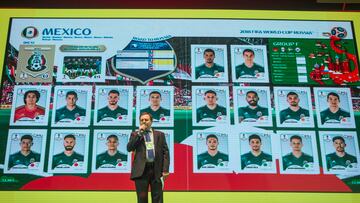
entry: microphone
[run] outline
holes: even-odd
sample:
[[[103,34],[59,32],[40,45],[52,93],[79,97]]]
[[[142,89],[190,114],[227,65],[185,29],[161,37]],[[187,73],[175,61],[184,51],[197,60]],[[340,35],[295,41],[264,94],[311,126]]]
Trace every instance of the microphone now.
[[[146,127],[147,126],[143,123],[142,123],[139,128],[139,131],[141,135],[143,135],[147,132]]]

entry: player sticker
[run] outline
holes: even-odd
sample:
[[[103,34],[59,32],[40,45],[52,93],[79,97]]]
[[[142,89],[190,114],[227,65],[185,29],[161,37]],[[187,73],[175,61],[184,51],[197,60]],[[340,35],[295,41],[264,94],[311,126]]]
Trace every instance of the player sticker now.
[[[18,83],[27,83],[34,82],[47,83],[51,83],[53,78],[54,60],[55,49],[55,45],[20,45],[19,51],[18,64],[16,70],[15,81]]]
[[[14,91],[14,96],[10,119],[10,125],[15,126],[48,126],[49,109],[51,92],[51,86],[31,86],[21,85],[19,86],[15,86]]]
[[[228,134],[224,133],[214,132],[210,131],[206,131],[194,130],[193,133],[196,139],[196,143],[193,149],[193,167],[194,165],[193,171],[196,173],[225,173],[232,172],[229,163],[229,138]]]
[[[57,73],[57,81],[60,82],[105,82],[105,66],[106,64],[102,56],[97,53],[85,53],[79,56],[77,52],[76,54],[72,54],[60,56],[60,64],[61,64]]]
[[[156,127],[158,126],[163,127],[170,127],[174,125],[174,111],[173,107],[174,103],[174,88],[171,86],[138,86],[136,90],[137,99],[136,104],[136,114],[138,118],[141,113],[146,112],[150,113],[153,117],[153,126]],[[139,121],[140,120],[136,119],[136,125],[139,126]]]
[[[133,94],[133,86],[96,86],[95,99],[94,124],[94,125],[111,126],[132,126]]]
[[[235,82],[242,82],[261,83],[265,83],[269,82],[268,74],[267,51],[265,45],[231,45],[231,53],[232,75],[232,80]]]
[[[314,127],[313,113],[312,108],[310,87],[274,87],[275,110],[276,112],[276,122],[278,127]]]
[[[54,103],[53,107],[55,110],[52,115],[52,126],[59,127],[85,127],[89,126],[90,122],[91,105],[92,95],[92,86],[56,86],[54,92]]]
[[[48,171],[50,173],[87,173],[88,160],[89,140],[89,130],[78,130],[52,130],[51,135],[49,156]]]
[[[234,88],[234,109],[235,123],[243,125],[266,126],[273,126],[272,120],[272,116],[270,96],[270,91],[269,87],[252,87],[238,86]]]
[[[239,141],[240,147],[240,157],[239,155],[240,163],[240,168],[243,173],[276,173],[276,168],[275,159],[272,146],[273,144],[272,138],[270,133],[250,132],[242,132],[238,134]]]
[[[283,174],[319,174],[319,164],[316,140],[316,136],[314,131],[278,131],[277,133],[280,138],[280,148],[281,152],[280,165],[280,172]]]
[[[314,88],[315,101],[316,105],[317,113],[317,120],[319,128],[355,128],[355,122],[350,90],[349,88]]]
[[[172,173],[174,173],[174,131],[172,130],[161,130],[165,135],[166,142],[169,150],[170,160],[169,172]]]
[[[194,126],[205,126],[226,125],[230,125],[230,111],[229,96],[228,87],[208,86],[192,86],[192,119]]]
[[[212,45],[193,44],[191,47],[191,56],[192,78],[192,82],[228,82],[227,51],[226,45]]]
[[[131,131],[129,130],[121,130],[114,133],[114,130],[95,130],[94,133],[93,151],[92,166],[92,172],[113,173],[129,173],[131,169],[131,155],[127,151],[127,145]]]
[[[38,174],[44,172],[44,167],[45,151],[47,130],[27,129],[10,129],[8,135],[5,160],[4,167],[4,173],[23,174]]]
[[[357,174],[360,172],[359,165],[360,160],[359,149],[358,141],[356,132],[336,131],[319,131],[322,156],[323,169],[325,174]]]

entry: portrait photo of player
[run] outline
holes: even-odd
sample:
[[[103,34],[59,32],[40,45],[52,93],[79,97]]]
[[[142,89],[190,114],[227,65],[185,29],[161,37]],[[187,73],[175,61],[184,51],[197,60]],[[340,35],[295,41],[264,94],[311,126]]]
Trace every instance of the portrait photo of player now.
[[[48,169],[49,173],[85,173],[87,172],[89,141],[89,130],[53,130],[51,133],[51,137],[49,157],[49,162]]]
[[[270,134],[254,132],[249,133],[249,132],[239,133],[240,145],[240,166],[242,171],[252,173],[252,172],[259,173],[271,173],[276,172],[276,165],[273,163],[274,159],[272,153],[272,142]]]
[[[360,169],[359,166],[359,148],[357,136],[356,132],[320,131],[320,139],[324,172],[324,173],[329,174],[346,174],[359,173]]]
[[[52,117],[52,126],[61,127],[87,127],[90,123],[91,102],[92,94],[92,86],[55,86],[54,97],[55,98],[54,102],[54,106],[55,112]]]
[[[62,64],[57,74],[57,81],[62,82],[105,82],[105,64],[102,60],[102,57],[97,55],[92,56],[87,53],[87,55],[73,55],[75,56],[70,55],[62,56],[64,55],[59,56],[61,61],[60,64]]]
[[[276,118],[277,126],[282,127],[313,127],[314,125],[310,88],[306,87],[274,87],[274,94],[275,104]]]
[[[230,124],[230,119],[229,96],[228,87],[196,86],[192,86],[192,98],[193,104],[192,102],[193,108],[192,106],[193,124],[195,126],[211,126],[219,124]]]
[[[161,130],[165,135],[166,142],[168,146],[170,158],[169,174],[170,173],[174,173],[174,131],[172,130]]]
[[[55,45],[20,45],[19,50],[18,62],[16,68],[15,81],[18,83],[33,83],[31,82],[40,83],[51,83],[53,80],[54,61],[55,49]],[[30,29],[29,27],[25,29]]]
[[[132,125],[132,110],[133,86],[97,86],[96,89],[95,107],[96,111],[94,111],[94,125],[104,125],[108,126],[117,125]]]
[[[31,133],[27,128],[26,130],[20,129],[10,129],[7,144],[5,160],[4,173],[29,174],[38,174],[44,171],[45,143],[46,145],[46,130],[31,130]]]
[[[92,172],[107,172],[111,173],[116,172],[130,172],[131,167],[129,166],[130,162],[129,163],[130,157],[126,150],[126,145],[129,139],[131,131],[129,130],[123,130],[119,133],[114,133],[113,130],[94,130],[93,155],[93,160]]]
[[[193,131],[196,138],[196,146],[194,149],[194,155],[197,155],[194,159],[194,172],[212,172],[216,173],[227,172],[229,171],[229,156],[228,135],[225,133],[218,133],[203,131]]]
[[[267,53],[265,45],[231,45],[232,67],[232,78],[234,82],[255,82],[264,83],[269,82],[268,75]]]
[[[48,125],[49,107],[50,103],[51,87],[49,86],[40,86],[38,87],[21,85],[19,86],[15,86],[14,91],[14,96],[11,115],[10,125],[27,126],[34,125],[39,126],[39,125],[43,126]]]
[[[323,127],[324,128],[328,127],[335,128],[355,128],[355,122],[353,109],[350,90],[349,88],[314,88],[315,101],[317,109],[317,118],[319,127]]]
[[[138,86],[136,90],[137,95],[136,108],[137,116],[144,112],[150,113],[153,117],[153,127],[170,127],[174,125],[174,111],[173,107],[174,103],[174,88],[171,86]],[[139,125],[138,118],[135,124]]]
[[[227,52],[226,45],[191,45],[192,67],[192,82],[228,82],[227,59]]]
[[[280,137],[281,152],[281,156],[280,163],[281,173],[288,174],[319,174],[319,163],[317,155],[317,151],[316,138],[315,132],[311,131],[303,131],[299,132],[295,131],[278,131],[277,133]]]
[[[238,124],[248,125],[265,126],[272,126],[271,106],[270,95],[270,91],[269,87],[257,87],[236,86],[234,89],[234,107],[235,123]]]

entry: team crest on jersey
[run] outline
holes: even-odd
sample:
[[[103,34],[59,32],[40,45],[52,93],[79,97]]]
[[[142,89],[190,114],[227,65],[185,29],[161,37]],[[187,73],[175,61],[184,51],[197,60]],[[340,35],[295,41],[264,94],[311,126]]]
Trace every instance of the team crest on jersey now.
[[[224,161],[222,159],[218,159],[217,162],[219,164]]]
[[[259,117],[263,116],[262,115],[262,112],[260,111],[258,111],[256,115]]]
[[[350,160],[346,160],[345,165],[347,166],[351,165],[351,161]]]
[[[119,159],[116,159],[118,160],[115,162],[119,163],[123,160]]]
[[[218,117],[223,115],[222,114],[221,112],[217,112],[217,114]]]
[[[35,158],[31,158],[30,161],[30,163],[34,163],[35,162]]]
[[[79,117],[81,115],[78,113],[76,113],[74,114],[75,118]]]
[[[300,118],[304,118],[306,116],[304,114],[300,114]]]
[[[73,164],[79,161],[77,159],[76,160],[75,158],[72,162]]]

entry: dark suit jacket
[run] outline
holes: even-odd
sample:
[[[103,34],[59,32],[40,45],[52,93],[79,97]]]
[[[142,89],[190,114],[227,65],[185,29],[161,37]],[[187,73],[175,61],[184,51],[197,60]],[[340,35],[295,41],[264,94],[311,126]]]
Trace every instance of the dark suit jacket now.
[[[127,145],[127,149],[129,152],[134,151],[134,159],[132,163],[131,178],[133,180],[139,177],[141,177],[144,171],[146,162],[146,148],[144,140],[144,136],[139,135],[138,131],[130,133],[132,134]],[[170,165],[169,150],[166,141],[164,133],[153,129],[153,133],[155,149],[155,153],[154,168],[155,178],[158,179],[161,177],[163,172],[169,172],[169,163]]]

